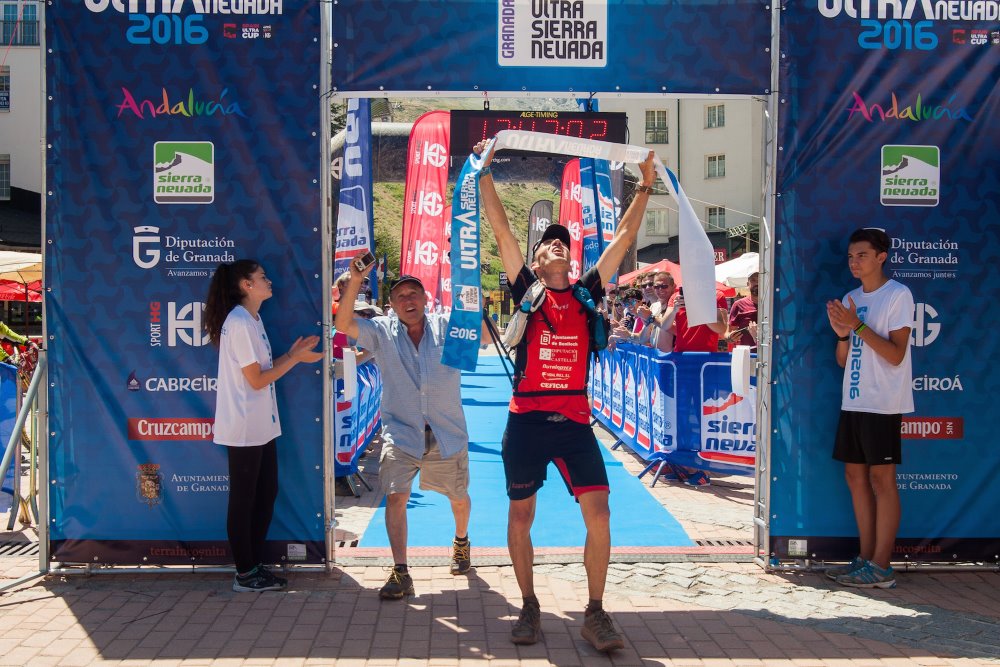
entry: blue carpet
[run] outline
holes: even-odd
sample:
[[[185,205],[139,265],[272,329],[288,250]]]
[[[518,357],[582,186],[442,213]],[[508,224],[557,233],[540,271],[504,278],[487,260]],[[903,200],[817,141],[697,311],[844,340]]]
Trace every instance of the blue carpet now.
[[[476,373],[463,373],[462,392],[470,439],[470,492],[472,503],[470,537],[474,547],[506,547],[507,502],[500,444],[507,417],[511,388],[498,356],[480,356]],[[617,547],[694,546],[681,526],[646,489],[642,482],[629,472],[602,447],[611,489],[610,495],[612,544]],[[546,481],[539,493],[531,540],[536,547],[582,547],[586,534],[578,505],[569,494],[557,470],[551,464]],[[408,507],[408,546],[433,547],[450,546],[454,533],[454,525],[448,500],[439,493],[419,490],[419,477],[414,483]],[[388,547],[383,500],[359,543],[359,547]]]

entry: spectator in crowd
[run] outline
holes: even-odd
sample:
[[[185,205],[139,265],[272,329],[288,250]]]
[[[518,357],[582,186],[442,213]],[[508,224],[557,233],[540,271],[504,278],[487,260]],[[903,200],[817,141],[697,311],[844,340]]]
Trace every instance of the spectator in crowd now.
[[[716,298],[717,318],[715,322],[703,325],[689,326],[687,312],[684,303],[683,288],[680,288],[670,299],[669,307],[678,309],[676,313],[672,332],[675,336],[674,345],[674,352],[718,352],[720,336],[725,333],[728,323],[728,310],[726,300],[721,294],[717,293]]]
[[[15,332],[4,323],[0,321],[0,338],[5,339],[10,341],[20,348],[37,348],[37,345],[26,337]],[[12,363],[16,363],[16,356],[14,352],[9,353],[0,346],[0,362]]]
[[[848,565],[828,570],[827,575],[843,585],[862,588],[893,588],[897,583],[890,561],[901,516],[900,498],[897,487],[896,467],[901,464],[901,414],[914,412],[910,350],[914,300],[909,288],[885,276],[884,267],[891,241],[882,229],[866,228],[857,230],[850,235],[847,255],[849,270],[861,284],[840,300],[827,301],[827,315],[836,336],[836,362],[846,369],[850,359],[850,371],[845,370],[842,386],[842,402],[833,455],[834,459],[843,462],[859,534],[859,553]]]
[[[756,327],[751,331],[751,324],[757,324],[757,313],[759,273],[754,271],[747,279],[748,284],[749,296],[738,299],[734,302],[729,314],[729,332],[727,336],[731,344],[748,346],[755,348],[757,343],[755,335]]]
[[[663,271],[653,275],[652,284],[656,299],[650,308],[645,327],[640,334],[638,343],[652,347],[661,352],[668,353],[673,351],[674,337],[672,328],[679,309],[675,302],[672,308],[669,302],[676,289],[674,278],[669,272]]]
[[[261,265],[253,260],[241,259],[229,264],[219,264],[211,280],[204,313],[204,327],[211,341],[219,350],[213,442],[227,447],[229,482],[227,533],[236,568],[233,590],[237,592],[255,592],[286,589],[287,580],[272,573],[265,565],[265,543],[278,491],[278,469],[277,438],[282,434],[273,384],[299,363],[314,363],[323,358],[323,351],[314,349],[321,342],[318,336],[298,337],[287,352],[275,359],[259,311],[263,302],[272,296],[272,284]]]
[[[376,317],[369,320],[355,317],[354,308],[364,273],[351,261],[349,280],[342,295],[336,321],[337,328],[366,349],[371,349],[377,356],[383,379],[383,399],[381,409],[384,442],[380,462],[379,478],[386,495],[385,520],[394,566],[379,594],[382,599],[399,599],[415,593],[407,562],[407,507],[414,478],[420,472],[420,489],[438,491],[449,499],[455,524],[455,533],[450,571],[454,575],[467,574],[471,567],[471,547],[468,535],[471,501],[468,491],[468,435],[461,397],[461,371],[440,363],[448,322],[447,316],[427,313],[427,294],[420,280],[412,275],[402,275],[390,286],[389,299],[397,314],[396,318]]]
[[[581,635],[600,652],[623,648],[624,642],[602,604],[611,549],[609,484],[600,448],[590,424],[591,415],[586,386],[591,334],[587,316],[573,292],[578,287],[585,289],[596,304],[604,295],[603,283],[611,279],[638,233],[655,177],[652,150],[640,165],[643,180],[612,241],[593,268],[584,273],[576,285],[569,283],[570,235],[566,226],[550,225],[532,250],[530,267],[525,264],[523,251],[514,236],[489,170],[490,156],[486,156],[480,182],[487,221],[493,230],[507,276],[514,277],[510,290],[518,303],[529,293],[537,292],[542,304],[530,317],[517,350],[517,375],[501,448],[509,500],[508,548],[524,604],[510,635],[514,644],[534,644],[542,638],[540,606],[533,584],[533,548],[530,533],[535,514],[538,491],[545,481],[549,462],[556,462],[567,488],[579,505],[587,533],[584,562],[590,599],[585,612]],[[474,150],[480,154],[487,144],[483,141]]]
[[[649,273],[638,276],[636,283],[641,290],[642,295],[641,299],[646,305],[650,305],[656,301],[656,295],[653,287],[654,279],[654,275]]]

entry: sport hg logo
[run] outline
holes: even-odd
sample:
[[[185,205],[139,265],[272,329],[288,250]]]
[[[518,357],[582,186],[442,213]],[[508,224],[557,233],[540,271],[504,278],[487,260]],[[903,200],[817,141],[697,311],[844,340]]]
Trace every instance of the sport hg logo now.
[[[437,245],[431,241],[423,241],[417,240],[414,245],[414,255],[413,259],[414,263],[419,265],[434,266],[438,263],[439,254]]]
[[[138,267],[148,269],[155,267],[161,259],[159,228],[151,226],[138,226],[134,228],[133,245],[133,260]]]
[[[419,195],[418,213],[435,217],[439,216],[443,213],[444,207],[443,200],[441,194],[437,192],[429,192],[421,191]]]
[[[422,162],[436,168],[440,168],[445,166],[448,157],[447,152],[444,147],[437,143],[433,143],[425,141]]]
[[[207,204],[214,202],[214,145],[210,142],[172,142],[163,141],[154,143],[154,201],[159,204]]]
[[[941,323],[933,321],[938,317],[938,312],[931,305],[923,303],[917,303],[915,306],[915,313],[912,337],[912,344],[916,347],[922,347],[931,345],[939,336],[941,328]]]
[[[883,206],[937,206],[939,202],[940,184],[940,152],[938,146],[884,145],[881,150],[880,193],[880,200]]]
[[[200,302],[195,302],[179,305],[175,302],[167,302],[167,347],[177,347],[179,342],[189,346],[198,347],[208,344],[210,340],[208,334],[202,329],[202,316],[204,308],[204,304]],[[162,321],[163,311],[161,301],[152,301],[149,306],[150,347],[162,347]]]

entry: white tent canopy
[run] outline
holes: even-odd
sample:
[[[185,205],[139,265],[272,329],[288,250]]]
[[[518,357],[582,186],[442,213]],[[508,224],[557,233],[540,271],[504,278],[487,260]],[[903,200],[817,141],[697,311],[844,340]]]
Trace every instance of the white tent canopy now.
[[[760,261],[758,253],[748,252],[738,257],[715,266],[716,281],[738,288],[746,288],[749,275],[759,271]]]
[[[38,253],[30,253],[11,251],[0,251],[0,279],[7,280],[12,280],[24,283],[30,283],[42,278],[42,255]]]

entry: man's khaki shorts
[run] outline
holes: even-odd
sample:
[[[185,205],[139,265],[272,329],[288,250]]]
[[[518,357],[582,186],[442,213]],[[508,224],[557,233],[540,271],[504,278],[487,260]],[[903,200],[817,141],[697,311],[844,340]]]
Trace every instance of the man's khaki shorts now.
[[[389,442],[384,443],[380,459],[379,478],[383,489],[387,494],[402,493],[409,494],[412,488],[412,482],[418,471],[420,472],[420,489],[439,492],[452,500],[460,501],[468,498],[469,473],[468,468],[468,450],[464,449],[446,459],[442,459],[438,443],[431,430],[425,430],[425,451],[422,458],[415,458]]]

